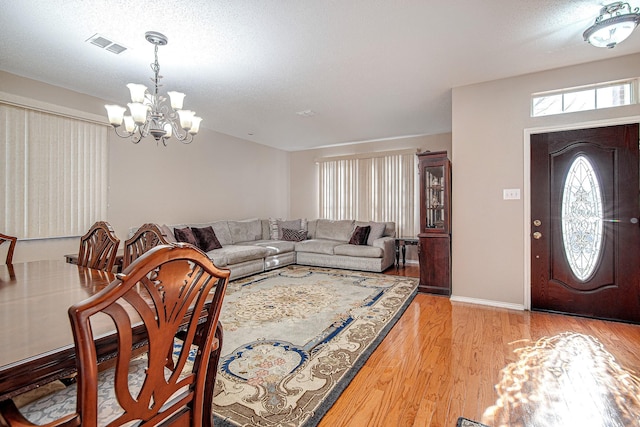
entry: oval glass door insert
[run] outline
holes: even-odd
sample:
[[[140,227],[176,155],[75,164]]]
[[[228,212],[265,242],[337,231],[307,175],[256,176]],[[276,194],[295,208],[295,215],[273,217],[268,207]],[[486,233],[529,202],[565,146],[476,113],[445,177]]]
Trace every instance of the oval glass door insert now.
[[[577,278],[581,281],[587,281],[595,271],[601,253],[603,233],[603,204],[599,182],[595,171],[589,159],[583,155],[579,155],[573,162],[566,176],[563,188],[562,205],[561,209],[562,235],[565,254],[571,269]]]

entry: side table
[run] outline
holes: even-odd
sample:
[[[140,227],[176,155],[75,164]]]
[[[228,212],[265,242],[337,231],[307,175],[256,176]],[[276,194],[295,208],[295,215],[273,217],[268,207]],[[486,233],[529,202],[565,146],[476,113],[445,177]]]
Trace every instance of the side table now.
[[[419,241],[417,237],[395,237],[395,248],[396,264],[396,268],[399,268],[400,249],[402,252],[402,262],[404,268],[406,261],[406,245],[410,245],[417,246]]]

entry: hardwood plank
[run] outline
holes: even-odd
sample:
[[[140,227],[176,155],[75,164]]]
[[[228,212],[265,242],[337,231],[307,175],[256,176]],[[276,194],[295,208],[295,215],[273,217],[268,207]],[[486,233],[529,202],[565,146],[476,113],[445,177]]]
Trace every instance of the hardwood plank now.
[[[514,350],[533,344],[541,338],[568,332],[574,332],[591,336],[599,340],[620,366],[631,372],[640,373],[640,354],[637,350],[640,339],[640,325],[636,325],[546,313],[511,310],[453,302],[443,297],[419,293],[404,314],[320,423],[320,427],[353,426],[454,426],[458,417],[462,416],[480,421],[486,409],[495,404],[498,397],[494,387],[499,381],[506,365],[519,359]],[[408,267],[398,269],[392,268],[386,274],[409,275]]]

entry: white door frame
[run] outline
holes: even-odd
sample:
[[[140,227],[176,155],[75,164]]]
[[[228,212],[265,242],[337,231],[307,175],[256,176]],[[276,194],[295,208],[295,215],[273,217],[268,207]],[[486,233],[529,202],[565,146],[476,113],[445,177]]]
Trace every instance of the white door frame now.
[[[525,245],[524,250],[524,304],[525,310],[531,310],[531,201],[531,189],[530,174],[531,170],[530,147],[530,136],[532,134],[601,127],[627,124],[640,123],[640,116],[631,116],[610,119],[552,126],[529,128],[524,128],[524,140],[523,165],[524,173],[523,180],[524,186],[523,190],[524,228],[524,241]]]

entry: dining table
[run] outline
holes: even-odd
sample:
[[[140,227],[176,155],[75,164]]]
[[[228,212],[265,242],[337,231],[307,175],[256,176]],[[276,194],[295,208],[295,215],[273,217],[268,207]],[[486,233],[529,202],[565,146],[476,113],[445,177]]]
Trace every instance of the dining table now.
[[[70,306],[87,298],[99,291],[115,279],[115,274],[67,263],[62,260],[50,260],[0,265],[0,317],[1,321],[0,336],[0,401],[17,395],[52,381],[71,375],[76,371],[75,358],[75,347],[68,312]],[[113,327],[103,321],[95,333],[103,336],[99,349],[101,357],[105,357],[116,348],[115,341],[109,332],[113,332]]]
[[[80,266],[60,260],[50,260],[0,265],[0,317],[2,321],[0,331],[0,401],[6,400],[56,380],[69,377],[76,373],[75,345],[68,313],[69,307],[95,294],[112,282],[117,277],[113,273]],[[98,363],[106,362],[117,354],[118,347],[114,324],[108,316],[100,313],[90,320],[95,339]],[[215,332],[215,348],[210,357],[206,376],[205,401],[213,401],[213,387],[222,345],[223,333],[222,323],[218,322]],[[132,345],[134,349],[143,349],[147,341],[147,337],[136,311],[125,307],[132,321]],[[212,405],[205,405],[202,426],[209,427],[213,425]],[[200,324],[205,324],[213,295],[212,292],[199,317]],[[185,321],[185,328],[190,316],[188,311]]]

